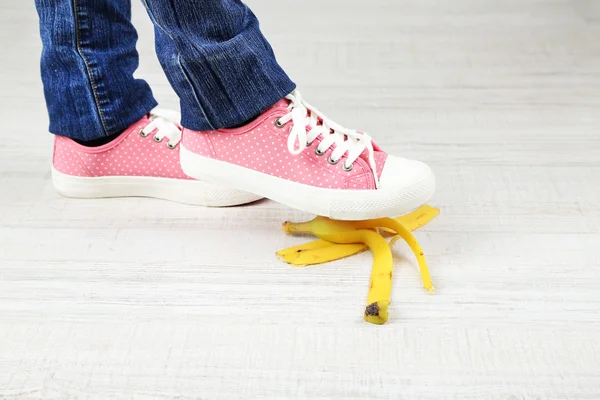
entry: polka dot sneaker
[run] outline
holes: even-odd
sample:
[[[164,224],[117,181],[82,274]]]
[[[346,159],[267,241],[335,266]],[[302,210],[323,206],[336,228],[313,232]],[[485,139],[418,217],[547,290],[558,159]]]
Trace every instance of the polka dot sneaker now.
[[[83,198],[123,197],[136,196],[156,198],[197,205],[212,206],[229,206],[242,204],[261,199],[257,195],[191,178],[182,171],[180,164],[180,153],[181,127],[162,115],[167,113],[157,112],[141,119],[108,144],[98,147],[86,147],[68,138],[59,136],[55,137],[52,171],[53,184],[59,193],[68,197]]]
[[[247,125],[239,128],[199,132],[184,129],[181,156],[183,170],[190,176],[224,184],[269,198],[294,208],[335,219],[356,220],[402,215],[426,203],[434,194],[435,180],[430,168],[421,162],[388,155],[375,144],[368,135],[344,128],[328,119],[316,109],[304,101],[298,91],[294,91]]]

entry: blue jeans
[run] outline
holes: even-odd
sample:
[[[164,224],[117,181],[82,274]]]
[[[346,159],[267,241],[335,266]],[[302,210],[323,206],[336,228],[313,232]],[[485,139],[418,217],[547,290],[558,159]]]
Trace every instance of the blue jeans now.
[[[155,27],[156,51],[161,64],[181,103],[182,125],[192,130],[206,130],[239,125],[257,115],[293,90],[295,85],[277,63],[271,47],[260,31],[258,20],[249,8],[239,0],[142,0]],[[138,65],[138,55],[135,48],[137,34],[131,22],[131,0],[35,0],[40,19],[40,28],[43,45],[41,69],[50,122],[50,132],[84,141],[92,140],[119,133],[148,113],[157,104],[147,83],[132,76]]]

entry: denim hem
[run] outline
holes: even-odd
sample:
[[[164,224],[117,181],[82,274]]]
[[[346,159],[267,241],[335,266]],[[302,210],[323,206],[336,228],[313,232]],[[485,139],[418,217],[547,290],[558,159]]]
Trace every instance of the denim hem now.
[[[134,109],[130,108],[126,110],[127,114],[125,114],[118,119],[115,119],[113,123],[109,128],[108,135],[114,135],[122,132],[151,112],[155,108],[158,106],[158,103],[152,95],[151,93],[147,98],[137,106]]]
[[[150,93],[150,96],[145,99],[134,109],[127,109],[125,114],[114,120],[114,123],[110,129],[108,135],[103,129],[94,129],[94,127],[100,128],[93,120],[83,119],[72,120],[70,125],[61,125],[55,124],[51,119],[51,124],[49,130],[52,134],[71,138],[84,142],[94,140],[121,133],[148,114],[159,104]]]
[[[181,124],[185,128],[196,131],[202,131],[236,127],[256,117],[290,93],[296,88],[296,84],[291,81],[287,81],[280,86],[275,88],[268,94],[261,93],[257,92],[252,100],[256,108],[261,110],[257,113],[249,109],[244,110],[239,114],[237,119],[226,126],[221,126],[213,127],[207,124],[207,120],[199,117],[192,112],[187,111],[183,107]]]

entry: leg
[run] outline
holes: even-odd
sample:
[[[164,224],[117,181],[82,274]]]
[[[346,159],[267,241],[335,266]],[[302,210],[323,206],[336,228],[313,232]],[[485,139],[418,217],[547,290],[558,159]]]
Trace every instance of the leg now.
[[[159,47],[159,54],[182,100],[184,130],[181,151],[181,164],[184,172],[189,176],[251,192],[301,210],[335,219],[358,220],[400,215],[411,211],[426,203],[434,193],[435,178],[430,168],[421,162],[389,155],[373,142],[370,136],[332,121],[304,100],[300,93],[289,80],[278,65],[270,47],[261,34],[255,17],[239,0],[144,0],[160,33],[159,40],[170,44]]]
[[[88,141],[120,133],[144,116],[157,104],[147,83],[133,78],[133,74],[138,66],[138,56],[135,48],[137,34],[130,21],[131,15],[130,0],[35,0],[40,19],[40,29],[43,45],[41,65],[42,77],[52,133],[84,141]]]
[[[44,49],[42,57],[42,75],[51,124],[50,131],[57,134],[55,138],[52,174],[54,186],[64,196],[86,198],[133,196],[152,197],[199,205],[220,206],[240,204],[256,200],[258,196],[192,179],[182,172],[179,157],[179,142],[181,138],[181,127],[164,116],[149,112],[157,105],[145,81],[133,79],[133,74],[139,63],[135,46],[137,35],[131,23],[130,0],[36,0]],[[98,147],[89,147],[91,141],[98,145],[98,140],[110,136],[115,139]]]
[[[181,99],[182,125],[190,129],[201,130],[237,126],[254,117],[294,90],[295,86],[278,64],[270,46],[260,31],[258,21],[248,7],[238,0],[142,0],[156,28],[157,50],[159,59],[173,87]]]

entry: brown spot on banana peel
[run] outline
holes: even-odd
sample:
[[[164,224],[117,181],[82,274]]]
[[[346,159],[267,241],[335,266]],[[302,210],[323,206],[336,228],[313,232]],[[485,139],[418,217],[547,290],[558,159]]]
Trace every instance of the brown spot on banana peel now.
[[[389,300],[381,300],[370,304],[366,307],[364,315],[364,320],[372,324],[381,325],[386,323],[389,316],[388,307],[390,303]]]
[[[379,316],[379,306],[376,301],[366,307],[365,311],[365,315],[370,316]]]

